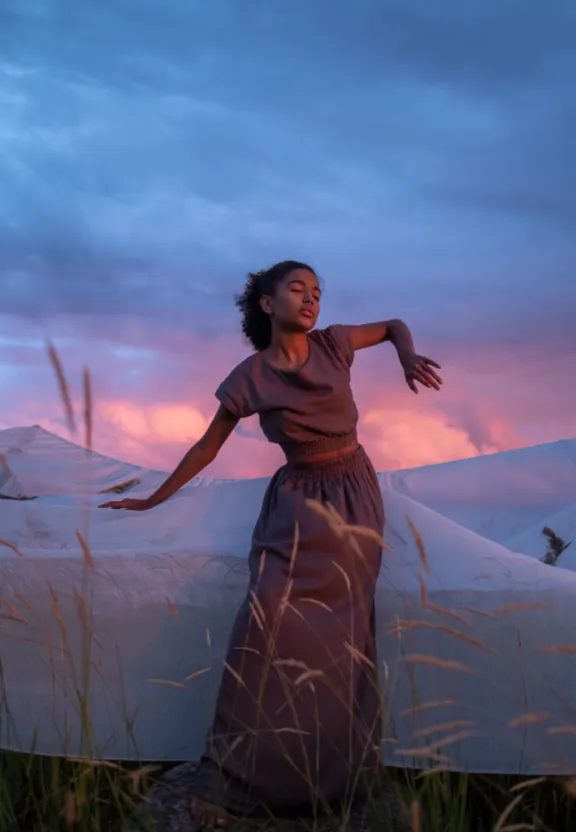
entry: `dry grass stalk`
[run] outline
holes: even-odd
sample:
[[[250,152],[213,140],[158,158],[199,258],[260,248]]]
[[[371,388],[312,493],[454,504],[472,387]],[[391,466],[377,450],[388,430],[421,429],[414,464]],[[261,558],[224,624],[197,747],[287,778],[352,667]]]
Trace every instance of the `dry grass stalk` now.
[[[497,655],[497,651],[476,638],[472,637],[446,625],[439,624],[435,624],[426,621],[410,619],[398,620],[394,627],[387,631],[388,634],[398,634],[403,631],[419,628],[425,628],[437,630],[446,633],[464,641],[469,644],[478,648]]]
[[[416,800],[414,800],[411,805],[410,810],[410,818],[411,832],[423,832],[423,820],[422,811],[420,803]]]
[[[423,747],[418,747],[402,749],[395,749],[395,755],[417,759],[423,758],[429,761],[449,765],[451,761],[446,755],[442,755],[437,753],[432,746],[427,746]]]
[[[448,774],[453,773],[453,769],[448,765],[436,765],[428,769],[420,771],[415,777],[415,780],[424,780],[438,775],[444,773]]]
[[[118,764],[107,760],[101,759],[102,760],[85,758],[81,757],[82,758],[75,758],[77,763],[85,766],[85,769],[81,776],[90,776],[93,769],[102,768],[108,769],[120,772],[122,771],[122,767]]]
[[[536,724],[549,718],[550,714],[547,712],[529,712],[511,720],[508,723],[508,727],[519,727],[527,725]]]
[[[266,617],[263,608],[254,589],[250,594],[251,601],[250,606],[251,613],[259,628],[263,634],[265,631],[265,627]]]
[[[466,626],[470,626],[468,621],[462,616],[454,612],[432,602],[428,600],[428,592],[424,576],[420,568],[418,571],[418,580],[420,584],[421,594],[420,602],[422,607],[431,611],[451,618]]]
[[[223,767],[226,761],[233,753],[243,741],[246,735],[238,735],[223,751],[220,755],[218,759],[218,763],[220,767]]]
[[[90,370],[85,366],[82,371],[83,385],[84,413],[85,441],[85,447],[91,455],[93,448],[93,402],[91,380]]]
[[[303,684],[313,679],[321,678],[325,677],[323,671],[319,670],[308,670],[297,677],[294,683],[295,687],[301,686]]]
[[[427,600],[427,588],[424,576],[421,569],[419,569],[417,575],[420,586],[421,604],[425,607]]]
[[[64,801],[64,820],[65,824],[68,829],[73,829],[77,822],[78,818],[77,803],[75,794],[73,790],[69,789],[66,793]]]
[[[547,733],[554,735],[576,735],[576,726],[562,726],[560,727],[554,727],[549,729]]]
[[[343,533],[347,533],[353,536],[363,537],[367,539],[370,539],[377,543],[384,551],[390,551],[390,547],[380,534],[369,527],[358,525],[351,525],[342,523],[341,529]]]
[[[339,516],[329,505],[325,505],[318,501],[307,499],[304,504],[317,514],[325,519],[327,523],[334,532],[340,536],[340,528],[344,525],[343,521]]]
[[[475,608],[464,605],[458,605],[457,609],[487,618],[492,619],[496,617],[495,613],[483,611]]]
[[[554,645],[548,647],[542,648],[538,651],[543,653],[558,654],[576,654],[576,645]]]
[[[461,731],[461,732],[445,737],[426,746],[407,749],[399,749],[394,752],[399,756],[418,758],[423,758],[448,765],[450,764],[450,759],[445,755],[440,754],[440,750],[449,745],[452,745],[464,739],[479,735],[478,731]]]
[[[185,677],[184,682],[188,682],[195,678],[196,678],[208,672],[211,672],[212,668],[211,667],[207,667],[197,671],[196,671]]]
[[[224,667],[236,680],[239,685],[244,689],[248,690],[245,683],[241,677],[234,668],[232,668],[228,662],[224,662]]]
[[[510,790],[513,793],[527,790],[528,789],[536,787],[548,781],[548,777],[536,777],[522,782],[511,787]]]
[[[7,608],[10,613],[10,618],[24,624],[28,626],[29,624],[28,620],[24,616],[18,609],[16,606],[6,599],[2,599],[3,604]]]
[[[454,660],[441,659],[436,657],[423,654],[408,654],[405,658],[406,661],[412,664],[423,664],[449,670],[454,670],[460,672],[473,674],[475,673],[474,669],[464,664]]]
[[[140,796],[144,793],[141,787],[141,783],[147,779],[149,775],[161,770],[161,767],[156,765],[146,765],[135,771],[128,772],[127,775],[130,785],[130,791],[135,796]]]
[[[507,822],[517,806],[524,800],[524,793],[521,793],[514,798],[503,811],[499,817],[494,828],[493,832],[504,832]]]
[[[294,525],[294,532],[293,543],[291,553],[289,569],[289,575],[292,575],[293,569],[296,559],[299,541],[300,529],[298,521],[296,521]]]
[[[422,703],[406,709],[400,712],[401,715],[407,715],[420,713],[434,708],[457,706],[458,702],[455,700],[441,700]]]
[[[73,592],[77,610],[80,618],[85,626],[89,626],[91,618],[87,603],[85,597],[81,593],[79,589],[75,585]]]
[[[302,736],[310,736],[310,732],[304,731],[306,730],[294,728],[289,726],[284,726],[286,727],[281,727],[274,729],[274,733],[279,734],[290,734]]]
[[[521,603],[506,605],[496,608],[492,612],[495,617],[505,613],[523,611],[540,611],[549,609],[549,605],[527,602],[525,603]]]
[[[48,583],[49,592],[51,597],[51,606],[56,620],[60,628],[61,632],[65,633],[66,631],[65,623],[61,613],[57,596],[53,588],[51,583]]]
[[[441,606],[429,601],[427,599],[421,603],[424,608],[436,613],[453,619],[466,626],[470,626],[470,623],[462,616]]]
[[[167,605],[171,613],[176,621],[177,621],[181,626],[182,622],[176,607],[173,601],[168,597],[166,599]]]
[[[22,558],[25,558],[25,555],[20,551],[16,545],[9,542],[1,538],[0,539],[0,546],[7,548]]]
[[[304,502],[306,506],[325,519],[331,530],[337,537],[342,538],[346,535],[365,537],[373,540],[379,544],[383,550],[388,551],[390,547],[383,537],[371,528],[359,525],[352,525],[346,524],[340,516],[330,504],[324,505],[318,501],[309,499]],[[361,551],[357,549],[358,555],[363,556]]]
[[[345,641],[344,647],[349,653],[353,660],[361,664],[364,664],[373,669],[376,667],[375,663],[370,659],[361,651],[356,648],[352,645]]]
[[[407,522],[416,544],[417,549],[419,553],[421,563],[424,570],[427,574],[430,574],[430,568],[425,548],[420,534],[410,517],[407,516]]]
[[[311,669],[303,662],[299,660],[292,658],[286,659],[276,659],[272,661],[272,666],[277,667],[291,667],[295,668],[300,669],[306,672]]]
[[[335,561],[332,561],[332,563],[338,570],[342,575],[346,583],[348,593],[351,593],[351,582],[349,577],[347,573],[342,566]]]
[[[290,597],[292,594],[292,592],[294,581],[291,577],[287,582],[280,601],[278,608],[278,619],[281,620],[282,619],[287,608],[295,611],[293,606],[290,603]]]
[[[300,603],[308,603],[313,604],[332,614],[334,611],[325,603],[317,599],[308,597],[300,598]]]
[[[185,684],[181,682],[170,680],[157,679],[151,678],[146,681],[150,684],[160,685],[178,688],[185,689]]]
[[[15,596],[20,602],[28,611],[29,612],[34,615],[34,609],[32,606],[24,596],[20,593],[15,593]]]
[[[576,777],[568,777],[563,781],[563,785],[566,792],[570,797],[576,797]]]
[[[446,731],[453,731],[460,728],[467,728],[474,727],[475,722],[468,720],[455,720],[453,721],[434,725],[419,729],[413,732],[413,737],[416,738],[429,735],[435,733],[440,733]]]
[[[56,374],[60,394],[69,430],[72,434],[76,434],[76,424],[73,406],[69,388],[58,353],[49,340],[48,345],[48,351],[49,357]]]
[[[80,532],[76,530],[76,537],[81,547],[83,556],[84,563],[91,569],[94,570],[95,568],[95,564],[90,551],[89,547],[87,543]]]
[[[479,736],[480,732],[473,730],[465,730],[457,733],[446,736],[432,743],[431,746],[436,749],[440,749],[457,743],[464,739],[467,739],[475,736]]]

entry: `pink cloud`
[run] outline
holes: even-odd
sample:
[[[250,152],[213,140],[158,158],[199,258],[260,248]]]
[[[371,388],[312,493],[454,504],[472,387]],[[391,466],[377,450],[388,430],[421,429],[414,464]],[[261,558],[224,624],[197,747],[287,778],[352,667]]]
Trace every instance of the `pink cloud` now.
[[[353,384],[361,416],[360,437],[378,469],[414,467],[573,436],[576,390],[566,380],[576,377],[574,358],[568,353],[556,354],[549,348],[503,348],[461,345],[459,349],[438,344],[425,348],[442,362],[445,384],[441,393],[425,390],[415,397],[405,385],[392,348],[384,346],[356,356]],[[83,364],[91,368],[95,398],[94,441],[96,450],[137,464],[165,470],[173,468],[190,445],[202,435],[218,404],[212,392],[231,366],[249,352],[239,339],[226,336],[207,341],[193,334],[171,332],[165,350],[157,333],[153,350],[137,347],[119,352],[114,343],[88,336],[54,340],[59,347],[78,414],[82,412],[80,378]],[[0,393],[4,402],[0,427],[37,423],[68,438],[54,375],[40,343],[10,347],[10,354],[0,346]],[[212,476],[251,477],[271,474],[283,461],[279,448],[269,445],[260,434],[257,418],[251,418],[232,436],[206,474]],[[81,429],[76,440],[82,441]]]

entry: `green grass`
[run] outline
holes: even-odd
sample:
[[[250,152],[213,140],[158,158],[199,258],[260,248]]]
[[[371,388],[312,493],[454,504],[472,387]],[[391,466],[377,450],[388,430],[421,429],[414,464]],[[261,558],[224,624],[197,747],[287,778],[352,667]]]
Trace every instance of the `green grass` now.
[[[88,832],[121,832],[153,780],[165,769],[158,767],[104,763],[80,762],[0,751],[0,829],[4,832],[60,832],[64,830],[80,830]],[[441,773],[421,776],[416,772],[391,770],[409,805],[417,802],[427,820],[421,827],[429,832],[514,832],[524,830],[559,832],[576,828],[576,804],[569,792],[574,788],[572,781],[536,778],[532,781],[509,777],[491,777]],[[418,812],[414,811],[414,832],[418,832]],[[379,829],[375,818],[373,830]]]
[[[122,830],[125,822],[132,814],[139,800],[145,795],[152,767],[104,762],[78,761],[0,751],[0,829],[5,832],[49,832],[74,829],[88,832],[100,830]]]

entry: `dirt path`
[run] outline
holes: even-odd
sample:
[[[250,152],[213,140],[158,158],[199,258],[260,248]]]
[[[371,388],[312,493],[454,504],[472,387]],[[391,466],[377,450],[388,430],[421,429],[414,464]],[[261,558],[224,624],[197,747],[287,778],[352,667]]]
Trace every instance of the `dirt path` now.
[[[354,809],[348,818],[332,816],[314,818],[291,818],[285,817],[248,819],[230,822],[229,832],[301,832],[343,832],[347,830],[358,832],[411,832],[411,825],[392,781],[387,779],[378,795],[366,805]],[[174,767],[160,777],[150,788],[148,805],[142,805],[135,820],[125,832],[193,832],[196,828],[190,816],[190,794],[196,763],[186,763]]]

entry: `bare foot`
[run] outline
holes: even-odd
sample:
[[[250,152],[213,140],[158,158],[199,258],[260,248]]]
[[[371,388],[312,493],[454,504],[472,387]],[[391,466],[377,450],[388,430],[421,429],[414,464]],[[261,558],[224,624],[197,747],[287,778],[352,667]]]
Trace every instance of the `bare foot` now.
[[[228,823],[228,815],[225,809],[209,802],[198,798],[193,798],[191,805],[192,815],[195,821],[199,826],[210,829],[221,829],[227,827]]]

